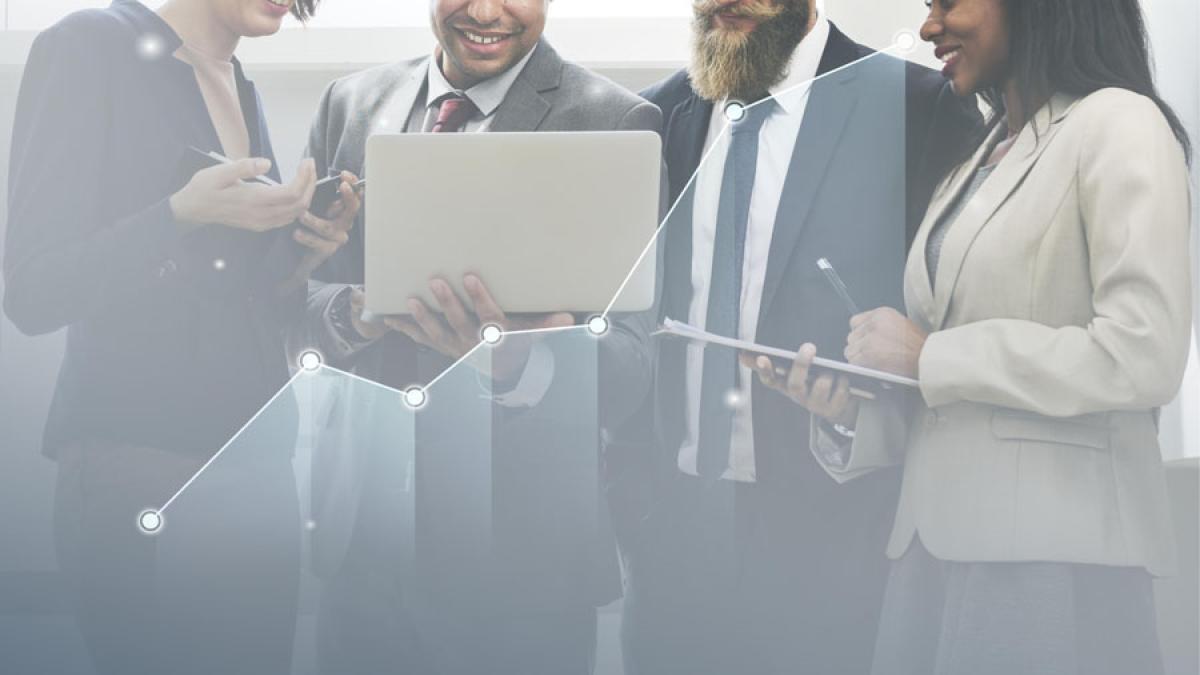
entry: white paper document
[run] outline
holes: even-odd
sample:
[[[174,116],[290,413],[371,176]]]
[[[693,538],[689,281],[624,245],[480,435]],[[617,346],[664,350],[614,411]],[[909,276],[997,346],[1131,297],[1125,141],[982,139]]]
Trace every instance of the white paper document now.
[[[652,335],[658,336],[664,335],[732,348],[742,351],[793,360],[798,356],[795,352],[713,334],[685,323],[666,318],[661,328]],[[884,383],[915,388],[920,385],[917,380],[878,370],[853,365],[816,356],[813,363],[814,367],[831,370]]]

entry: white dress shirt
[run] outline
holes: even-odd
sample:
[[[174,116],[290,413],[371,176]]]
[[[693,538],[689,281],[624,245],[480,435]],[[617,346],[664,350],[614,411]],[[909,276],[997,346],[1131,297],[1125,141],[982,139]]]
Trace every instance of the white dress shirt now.
[[[755,340],[768,259],[778,209],[813,80],[817,74],[830,32],[829,22],[819,16],[814,27],[793,53],[785,80],[768,91],[778,104],[760,131],[756,173],[746,232],[739,332],[740,339]],[[724,110],[728,101],[720,101],[714,107],[705,144],[705,158],[698,173],[694,192],[691,277],[693,292],[687,322],[698,327],[705,327],[718,209],[730,136]],[[751,392],[752,370],[739,366],[740,398],[734,415],[729,464],[722,477],[729,480],[752,483],[756,480]],[[686,434],[678,456],[678,466],[685,474],[698,475],[697,465],[703,355],[703,346],[691,342],[686,349]]]

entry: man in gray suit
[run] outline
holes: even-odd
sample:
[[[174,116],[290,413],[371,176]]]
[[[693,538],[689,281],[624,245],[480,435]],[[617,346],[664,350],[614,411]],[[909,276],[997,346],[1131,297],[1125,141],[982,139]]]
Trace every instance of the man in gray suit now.
[[[348,382],[315,452],[313,487],[313,549],[316,572],[324,579],[317,640],[322,670],[329,673],[590,674],[595,656],[596,608],[620,595],[620,576],[605,508],[578,508],[581,485],[598,500],[599,425],[611,427],[628,417],[650,387],[648,317],[615,318],[602,340],[578,333],[546,337],[508,336],[490,352],[492,366],[469,379],[488,392],[484,403],[451,410],[425,410],[413,421],[384,395]],[[660,110],[613,83],[561,59],[542,35],[550,0],[434,0],[430,18],[439,43],[432,56],[372,69],[334,82],[326,92],[312,130],[309,151],[321,171],[363,173],[366,138],[375,131],[445,133],[660,129]],[[330,364],[399,390],[438,377],[479,340],[479,319],[437,281],[430,283],[440,305],[379,326],[361,321],[364,226],[360,216],[347,245],[314,275],[301,345],[319,350]],[[463,448],[474,443],[491,472],[481,490],[491,512],[480,561],[473,558],[458,509],[481,496],[464,492],[455,475],[479,470]],[[492,306],[488,322],[499,317],[507,330],[577,324],[584,318],[558,314],[517,319]],[[486,304],[482,279],[463,280],[476,308]],[[415,473],[399,448],[405,435],[415,439]],[[415,479],[417,498],[402,485]]]

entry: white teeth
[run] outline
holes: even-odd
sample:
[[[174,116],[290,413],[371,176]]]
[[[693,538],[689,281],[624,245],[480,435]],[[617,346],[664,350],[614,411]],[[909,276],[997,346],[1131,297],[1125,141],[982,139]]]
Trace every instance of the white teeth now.
[[[464,35],[473,43],[484,45],[488,45],[497,43],[504,39],[503,37],[487,37],[464,31]]]
[[[940,60],[944,63],[947,63],[957,57],[961,50],[956,48],[954,50],[947,52],[942,55]]]
[[[269,0],[272,4],[283,7],[290,7],[292,3],[292,0]]]

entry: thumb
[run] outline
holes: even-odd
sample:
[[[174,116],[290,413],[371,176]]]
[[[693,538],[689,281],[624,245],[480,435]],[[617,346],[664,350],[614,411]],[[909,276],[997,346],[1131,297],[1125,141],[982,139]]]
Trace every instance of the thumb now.
[[[569,313],[557,313],[551,315],[544,320],[543,325],[544,328],[566,328],[575,324],[574,316]]]
[[[218,167],[214,168],[224,185],[232,184],[240,180],[248,180],[263,175],[269,171],[272,165],[270,160],[262,158],[251,158],[237,161]]]

